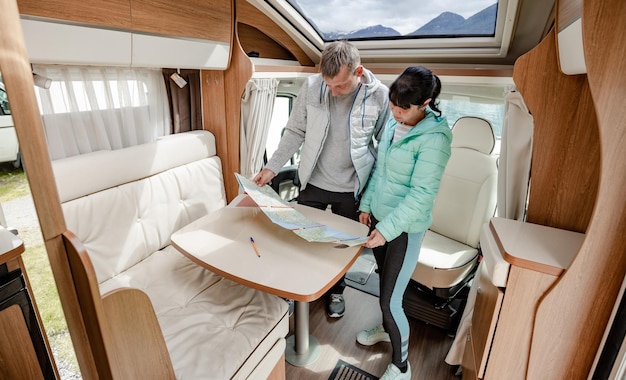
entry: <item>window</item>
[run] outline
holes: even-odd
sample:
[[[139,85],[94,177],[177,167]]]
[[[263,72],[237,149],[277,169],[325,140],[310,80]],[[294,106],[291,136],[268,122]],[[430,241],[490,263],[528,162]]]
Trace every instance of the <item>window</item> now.
[[[148,90],[145,83],[134,80],[112,80],[106,81],[102,80],[82,81],[75,80],[73,81],[53,81],[49,89],[52,109],[51,112],[57,114],[62,113],[92,111],[108,109],[119,109],[125,107],[139,107],[146,104],[146,100],[148,96]],[[38,95],[38,100],[41,110],[41,100]],[[116,96],[123,93],[125,96]],[[123,91],[121,87],[125,87]]]
[[[457,119],[463,116],[475,116],[483,118],[491,122],[497,140],[501,139],[502,125],[504,117],[504,102],[501,104],[485,103],[473,102],[466,99],[457,99],[455,100],[440,100],[440,108],[451,126],[455,123]]]
[[[170,119],[163,75],[160,70],[135,68],[63,66],[59,65],[36,65],[33,70],[53,80],[49,89],[36,88],[36,93],[45,131],[50,157],[54,160],[100,150],[114,150],[150,142],[169,133]]]
[[[98,111],[149,106],[153,104],[156,106],[161,105],[155,102],[164,87],[161,73],[156,70],[100,67],[37,66],[37,70],[52,79],[50,89],[36,91],[39,106],[42,114],[55,114]]]
[[[11,115],[11,112],[7,94],[3,87],[0,87],[0,115]]]
[[[504,87],[499,86],[487,87],[474,87],[444,84],[441,93],[439,107],[451,127],[453,126],[457,119],[463,116],[474,116],[483,118],[491,122],[496,139],[496,144],[493,154],[499,154],[499,150],[502,131],[502,124],[504,120],[505,103],[504,98]]]
[[[274,108],[270,125],[266,147],[266,155],[267,159],[270,159],[276,150],[280,141],[281,136],[289,118],[294,98],[292,95],[278,94],[275,101]],[[284,165],[285,166],[294,165],[299,163],[299,153],[296,153],[293,158]]]
[[[475,0],[453,1],[427,0],[419,1],[399,0],[391,3],[386,0],[371,0],[366,3],[342,2],[327,0],[249,0],[249,2],[278,23],[284,29],[301,45],[321,52],[326,42],[339,39],[349,39],[359,48],[363,61],[369,61],[442,57],[450,58],[479,57],[501,58],[508,55],[520,0]]]
[[[356,5],[352,2],[339,2],[327,0],[286,0],[289,4],[309,22],[325,42],[343,38],[352,40],[390,38],[452,37],[486,36],[493,37],[495,33],[498,4],[496,0],[482,0],[450,1],[428,0],[420,1],[418,10],[415,2],[403,0],[394,2],[392,6],[388,1],[369,1],[367,5],[361,4]],[[398,11],[405,8],[406,12]],[[358,11],[358,17],[354,16]]]
[[[291,112],[293,101],[296,96],[292,94],[280,93],[276,97],[266,145],[266,160],[272,157],[278,146]],[[297,180],[297,166],[299,163],[299,150],[292,158],[283,165],[283,167],[274,179],[270,182],[270,186],[285,200],[290,201],[296,198],[299,192],[299,188]]]

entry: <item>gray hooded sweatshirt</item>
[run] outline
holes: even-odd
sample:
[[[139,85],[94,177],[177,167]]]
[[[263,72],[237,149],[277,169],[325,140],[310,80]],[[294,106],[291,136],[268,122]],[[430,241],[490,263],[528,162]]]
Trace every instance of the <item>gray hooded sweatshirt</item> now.
[[[300,146],[302,146],[298,174],[302,190],[306,187],[316,164],[328,133],[331,118],[329,109],[331,93],[322,78],[321,74],[317,74],[308,78],[303,85],[295,102],[282,138],[276,151],[265,167],[273,172],[278,173],[284,164],[293,156]],[[388,89],[369,70],[363,69],[362,85],[356,92],[349,116],[350,134],[350,153],[357,177],[354,190],[356,200],[365,188],[376,159],[376,146],[372,138],[379,140],[383,127],[389,118]]]

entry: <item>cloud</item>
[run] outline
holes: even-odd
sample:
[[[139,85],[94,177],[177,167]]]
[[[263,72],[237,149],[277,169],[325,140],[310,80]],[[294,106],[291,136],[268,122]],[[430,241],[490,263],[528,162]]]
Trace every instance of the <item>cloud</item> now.
[[[453,12],[467,18],[495,3],[497,0],[398,0],[391,2],[387,0],[362,0],[358,2],[337,0],[290,0],[296,2],[321,30],[325,32],[348,32],[380,24],[387,27],[393,28],[402,34],[406,34],[414,31],[443,12]]]

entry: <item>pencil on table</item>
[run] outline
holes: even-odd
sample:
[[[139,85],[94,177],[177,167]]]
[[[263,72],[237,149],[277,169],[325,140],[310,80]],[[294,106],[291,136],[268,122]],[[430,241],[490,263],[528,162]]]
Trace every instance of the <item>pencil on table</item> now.
[[[260,258],[261,257],[258,248],[255,243],[254,239],[251,237],[250,236],[250,241],[255,252],[257,256],[258,257]]]

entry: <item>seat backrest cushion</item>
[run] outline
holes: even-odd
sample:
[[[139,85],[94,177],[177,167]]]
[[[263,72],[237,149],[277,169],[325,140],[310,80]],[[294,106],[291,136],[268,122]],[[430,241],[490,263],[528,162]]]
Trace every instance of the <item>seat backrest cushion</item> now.
[[[429,229],[439,234],[476,248],[478,247],[481,227],[495,212],[497,192],[497,171],[496,156],[490,155],[496,142],[491,124],[486,120],[475,117],[461,117],[455,124],[452,130],[453,136],[451,155],[441,180],[440,188],[433,209],[433,223]]]
[[[75,234],[85,247],[93,263],[99,284],[123,272],[169,244],[171,234],[188,223],[210,212],[226,205],[221,163],[215,153],[213,136],[207,133],[174,136],[156,142],[113,151],[102,151],[64,159],[72,162],[53,163],[67,228]],[[77,183],[78,189],[66,186],[66,182]],[[72,172],[81,174],[79,178],[73,178]],[[198,146],[208,147],[199,150]]]

